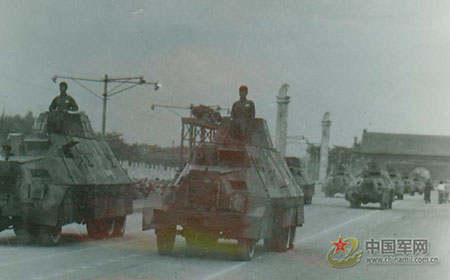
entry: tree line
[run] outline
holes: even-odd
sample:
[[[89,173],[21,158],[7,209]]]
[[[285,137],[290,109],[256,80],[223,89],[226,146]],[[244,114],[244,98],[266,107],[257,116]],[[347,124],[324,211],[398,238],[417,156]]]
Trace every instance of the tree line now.
[[[111,149],[119,161],[127,161],[131,163],[142,163],[178,167],[179,151],[179,147],[164,147],[143,143],[137,143],[129,144],[124,141],[123,134],[115,132],[111,132],[106,134],[105,140],[109,145]],[[6,142],[9,133],[31,133],[36,118],[30,110],[25,116],[19,115],[8,115],[3,112],[0,118],[0,145]],[[99,133],[96,134],[100,137]]]

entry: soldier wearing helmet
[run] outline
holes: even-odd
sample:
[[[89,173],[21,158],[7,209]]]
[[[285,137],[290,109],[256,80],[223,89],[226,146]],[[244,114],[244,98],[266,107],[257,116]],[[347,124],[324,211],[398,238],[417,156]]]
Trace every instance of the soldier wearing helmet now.
[[[73,98],[69,95],[66,93],[68,87],[66,82],[61,82],[59,85],[60,91],[60,95],[54,98],[50,106],[49,107],[49,111],[56,111],[60,112],[71,111],[78,111],[78,106]]]

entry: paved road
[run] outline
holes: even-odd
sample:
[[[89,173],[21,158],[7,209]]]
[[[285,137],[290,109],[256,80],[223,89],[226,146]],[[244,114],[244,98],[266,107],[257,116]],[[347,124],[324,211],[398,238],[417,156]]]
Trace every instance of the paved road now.
[[[88,240],[85,227],[77,225],[70,225],[63,228],[63,239],[60,246],[52,248],[37,246],[18,246],[13,231],[0,232],[0,279],[30,279],[34,280],[55,279],[229,279],[406,279],[447,279],[450,274],[450,205],[436,205],[436,193],[432,193],[432,205],[425,205],[419,196],[405,196],[405,200],[395,202],[393,210],[380,211],[375,204],[359,209],[350,209],[348,204],[342,197],[326,198],[320,195],[313,198],[313,205],[306,207],[306,222],[303,228],[298,229],[295,249],[286,253],[273,253],[265,250],[259,243],[255,258],[249,262],[234,261],[232,253],[233,243],[222,242],[215,253],[203,257],[186,251],[183,238],[178,237],[174,254],[170,256],[158,256],[155,246],[155,236],[153,231],[141,232],[141,213],[136,213],[128,218],[126,235],[122,238],[100,241]],[[366,263],[366,257],[370,256],[369,252],[364,252],[361,263],[351,268],[341,269],[332,268],[324,258],[331,247],[330,241],[336,241],[339,235],[358,238],[362,246],[365,240],[387,238],[429,238],[430,256],[440,257],[440,263],[435,265],[375,265]]]

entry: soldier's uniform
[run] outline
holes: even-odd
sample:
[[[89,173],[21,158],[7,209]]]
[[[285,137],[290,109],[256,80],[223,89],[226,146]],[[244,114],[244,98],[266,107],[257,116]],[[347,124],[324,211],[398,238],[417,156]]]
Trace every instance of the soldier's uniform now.
[[[78,106],[75,101],[70,95],[66,94],[64,95],[59,95],[53,99],[53,100],[49,108],[50,111],[58,111],[62,112],[69,111],[76,111],[78,110]]]
[[[232,107],[231,116],[233,120],[249,120],[255,118],[255,107],[253,102],[249,100],[242,98],[238,101],[234,102],[233,106]]]
[[[430,197],[431,191],[433,187],[432,186],[431,182],[429,181],[428,181],[425,183],[424,196],[425,203],[429,203],[431,202]]]
[[[242,140],[247,138],[250,125],[250,121],[255,118],[255,107],[253,102],[244,98],[239,99],[241,100],[235,102],[232,107],[231,115],[232,119],[232,129],[231,133],[234,138]]]

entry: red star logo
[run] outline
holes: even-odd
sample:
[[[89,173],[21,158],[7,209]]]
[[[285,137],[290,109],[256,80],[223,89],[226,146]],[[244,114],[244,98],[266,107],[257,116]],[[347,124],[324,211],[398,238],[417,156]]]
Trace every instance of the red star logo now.
[[[339,251],[341,251],[345,254],[346,253],[346,249],[344,248],[350,243],[348,242],[343,242],[342,240],[342,236],[339,236],[339,238],[337,242],[331,242],[331,244],[335,246],[334,254],[336,255]]]

